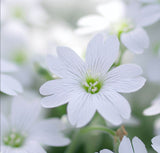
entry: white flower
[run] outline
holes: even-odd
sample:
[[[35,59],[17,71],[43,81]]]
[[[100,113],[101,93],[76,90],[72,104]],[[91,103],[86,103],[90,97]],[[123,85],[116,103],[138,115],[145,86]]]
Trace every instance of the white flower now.
[[[89,43],[87,49],[85,62],[73,51],[69,48],[65,47],[58,47],[57,50],[58,57],[49,56],[47,60],[49,68],[54,74],[58,75],[62,79],[53,80],[46,82],[40,89],[40,93],[43,95],[49,95],[42,99],[42,106],[47,107],[56,107],[68,103],[67,111],[69,120],[71,124],[77,127],[81,127],[87,124],[91,120],[97,110],[107,121],[108,121],[115,125],[121,124],[122,120],[130,117],[131,110],[127,100],[122,96],[118,93],[128,93],[133,92],[139,90],[143,86],[145,82],[144,78],[140,76],[142,73],[142,69],[138,66],[134,64],[130,64],[122,65],[110,71],[109,70],[117,58],[119,51],[119,42],[117,36],[110,36],[105,40],[103,36],[100,34],[94,37]]]
[[[145,114],[143,115],[150,116],[160,114],[160,95],[155,99],[153,100],[152,104],[149,108],[145,109],[143,113]]]
[[[132,141],[132,145],[131,143],[129,139],[130,138],[128,138],[125,136],[124,136],[120,144],[119,149],[119,153],[147,153],[147,151],[144,144],[143,143],[138,137],[134,137]],[[101,153],[113,153],[113,152],[107,149],[104,149],[99,152]]]
[[[27,58],[28,54],[32,54],[31,53],[28,46],[30,46],[28,42],[30,39],[29,31],[28,27],[23,24],[19,21],[11,20],[13,21],[11,21],[7,23],[2,25],[2,36],[1,43],[2,57],[6,58],[7,59],[13,59],[11,60],[19,59],[21,54],[23,60],[23,58]],[[6,45],[7,44],[9,45]]]
[[[31,25],[42,26],[45,24],[48,19],[47,15],[44,9],[41,5],[41,0],[15,0],[14,2],[11,0],[5,0],[3,3],[4,7],[3,11],[4,11],[2,15],[4,21],[13,20],[18,20],[23,21],[23,22]]]
[[[78,33],[83,34],[96,32],[101,31],[108,31],[105,33],[114,33],[118,35],[122,43],[131,51],[135,53],[142,53],[146,47],[147,49],[149,45],[149,39],[146,31],[142,28],[148,26],[154,23],[160,19],[160,7],[156,5],[152,5],[146,6],[141,7],[138,3],[131,3],[127,5],[123,2],[120,0],[114,0],[110,2],[106,4],[101,5],[97,7],[97,9],[100,14],[101,15],[91,15],[84,17],[83,17],[78,21],[78,25],[81,27],[77,30]]]
[[[60,122],[60,120],[56,118],[46,119],[37,119],[40,113],[40,107],[39,103],[34,101],[30,102],[21,98],[17,97],[16,97],[12,103],[11,112],[10,116],[5,116],[1,114],[1,150],[3,153],[46,153],[46,151],[42,148],[41,144],[49,146],[61,146],[68,145],[70,141],[69,139],[64,137],[64,136],[61,132],[65,129],[64,125]]]
[[[15,79],[11,76],[5,73],[8,73],[17,71],[17,67],[14,64],[7,61],[1,59],[1,72],[0,76],[1,80],[1,87],[0,91],[9,95],[15,96],[16,94],[17,96],[17,92],[20,93],[23,91],[21,84]]]
[[[160,61],[160,32],[159,28],[160,26],[160,22],[158,22],[158,23],[151,26],[152,27],[147,28],[147,33],[149,34],[151,42],[149,48],[145,50],[144,54],[135,56],[133,59],[133,62],[136,63],[141,66],[144,72],[144,74],[147,78],[147,80],[151,82],[160,84],[160,73],[159,69]]]
[[[152,140],[152,147],[158,152],[156,153],[160,153],[160,134],[159,136],[155,136]]]

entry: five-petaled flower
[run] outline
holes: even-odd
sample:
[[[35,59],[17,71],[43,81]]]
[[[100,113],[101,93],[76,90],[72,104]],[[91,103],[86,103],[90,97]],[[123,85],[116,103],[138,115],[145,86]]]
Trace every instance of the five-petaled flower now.
[[[23,98],[17,97],[16,97],[13,102],[11,108],[11,112],[10,116],[2,114],[1,115],[1,149],[2,153],[46,153],[46,152],[42,147],[41,145],[54,146],[62,146],[70,144],[70,140],[63,135],[62,131],[66,128],[61,122],[58,118],[44,119],[42,119],[38,116],[40,116],[40,105],[37,101],[29,102]]]
[[[47,96],[42,99],[42,106],[50,108],[59,106],[68,103],[67,111],[68,113],[68,118],[72,125],[79,127],[85,126],[92,118],[97,110],[107,121],[108,121],[115,125],[121,124],[123,119],[129,119],[131,111],[130,106],[125,98],[118,93],[128,93],[133,92],[139,90],[143,86],[145,82],[144,78],[140,76],[142,73],[142,69],[138,66],[134,64],[125,64],[113,69],[111,67],[117,58],[119,53],[119,42],[117,36],[109,36],[106,40],[102,34],[97,34],[89,43],[87,49],[85,62],[73,51],[69,48],[65,47],[58,47],[57,50],[58,57],[52,56],[48,56],[47,62],[49,67],[52,72],[60,77],[60,79],[53,80],[49,81],[42,85],[40,89],[40,93]]]
[[[156,5],[151,5],[143,6],[143,7],[138,3],[134,2],[127,4],[123,1],[119,0],[114,0],[112,1],[106,3],[108,4],[103,4],[97,7],[97,11],[99,12],[99,16],[98,14],[94,15],[89,15],[81,18],[78,22],[79,27],[76,31],[80,34],[85,34],[98,32],[103,31],[107,34],[108,33],[112,33],[117,34],[117,35],[121,41],[128,50],[138,54],[143,53],[144,49],[149,47],[149,39],[148,35],[144,29],[144,27],[146,27],[156,22],[160,19],[160,6]]]

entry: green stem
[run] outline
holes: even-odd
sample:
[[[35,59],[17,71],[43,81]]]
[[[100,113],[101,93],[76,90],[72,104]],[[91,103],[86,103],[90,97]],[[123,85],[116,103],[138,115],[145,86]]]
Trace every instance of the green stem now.
[[[72,142],[67,149],[65,153],[74,153],[75,151],[78,140],[79,135],[82,134],[89,133],[87,132],[98,130],[96,131],[101,131],[111,135],[111,136],[116,137],[116,132],[114,130],[107,128],[103,126],[89,126],[87,127],[86,127],[76,131],[75,132],[72,139]]]
[[[118,153],[118,151],[120,143],[120,139],[117,137],[116,136],[117,143],[114,139],[114,152],[117,153]]]
[[[119,66],[122,62],[122,60],[124,53],[126,49],[126,47],[122,44],[121,40],[120,36],[121,38],[121,32],[118,34],[118,38],[120,42],[120,56],[117,63],[116,62],[114,66],[116,67]]]
[[[122,59],[125,51],[123,50],[121,50],[121,52],[118,62],[116,63],[116,67],[120,65],[122,63]]]
[[[109,134],[113,136],[117,136],[116,135],[115,131],[112,130],[108,128],[101,126],[97,126],[93,127],[88,127],[81,129],[81,133],[85,133],[96,130],[101,131],[102,131]]]
[[[65,152],[66,153],[74,153],[77,145],[78,139],[80,132],[79,130],[76,130],[74,134],[72,139],[72,143],[70,144]]]

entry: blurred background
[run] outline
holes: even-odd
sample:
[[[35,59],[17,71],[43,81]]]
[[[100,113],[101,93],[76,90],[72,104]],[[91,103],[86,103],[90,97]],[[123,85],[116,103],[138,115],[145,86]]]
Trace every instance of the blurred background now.
[[[40,98],[39,91],[40,86],[45,82],[54,78],[55,76],[48,71],[45,60],[48,54],[56,54],[56,46],[67,46],[73,49],[80,56],[84,59],[85,52],[88,42],[92,37],[94,35],[78,35],[75,31],[77,28],[77,22],[79,18],[91,14],[96,14],[96,9],[97,5],[105,3],[111,0],[47,0],[1,0],[1,59],[5,59],[18,65],[19,69],[14,75],[21,83],[24,89],[23,94],[28,93],[31,98],[34,94]],[[124,124],[129,137],[132,138],[137,135],[145,144],[150,153],[155,153],[151,147],[151,140],[156,134],[160,133],[160,115],[148,117],[143,115],[143,110],[151,105],[151,103],[160,93],[160,21],[145,29],[149,35],[151,43],[149,48],[145,50],[144,54],[136,55],[130,52],[126,52],[123,58],[123,63],[137,63],[143,68],[145,77],[147,78],[147,82],[141,90],[135,93],[123,95],[128,99],[132,108],[132,117],[129,121],[125,121]],[[66,115],[66,105],[51,109],[44,109],[46,118],[51,117],[60,117],[68,126],[68,131],[65,132],[73,141],[71,145],[75,148],[74,153],[93,153],[105,148],[113,149],[112,138],[108,135],[104,133],[96,131],[93,131],[79,135],[74,140],[77,130],[71,127],[67,121]],[[96,115],[90,124],[99,125],[104,125],[112,128],[116,130],[119,127],[113,127],[107,123],[97,114]],[[68,146],[64,147],[52,147],[46,148],[48,153],[65,153]],[[0,92],[1,98],[1,103],[6,101],[10,102],[12,98]]]

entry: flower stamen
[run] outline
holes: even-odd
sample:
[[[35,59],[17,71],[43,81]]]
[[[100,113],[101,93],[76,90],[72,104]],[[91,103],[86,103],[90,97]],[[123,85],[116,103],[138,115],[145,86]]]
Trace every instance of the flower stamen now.
[[[95,93],[99,92],[100,88],[101,90],[102,84],[98,79],[88,78],[87,78],[85,82],[84,81],[82,85],[83,87],[88,93],[95,94]]]
[[[16,148],[17,147],[19,147],[23,145],[25,138],[25,136],[19,133],[18,133],[11,131],[8,135],[3,138],[3,143],[8,146]]]

